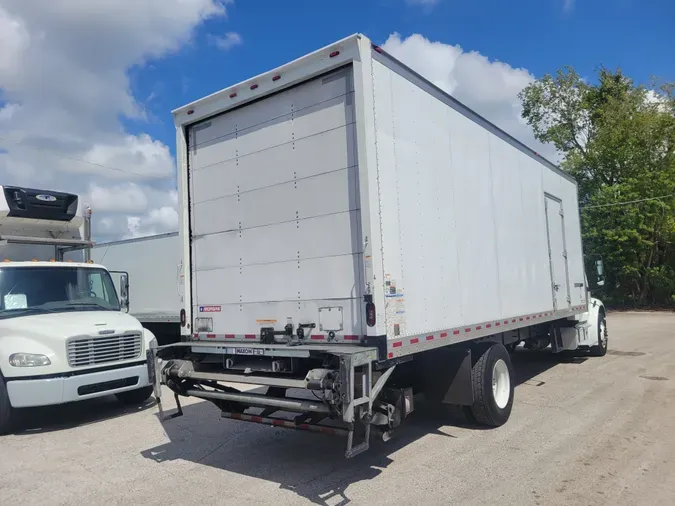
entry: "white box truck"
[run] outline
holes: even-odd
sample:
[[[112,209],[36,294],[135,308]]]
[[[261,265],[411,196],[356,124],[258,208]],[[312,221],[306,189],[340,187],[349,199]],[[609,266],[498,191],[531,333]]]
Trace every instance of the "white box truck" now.
[[[128,301],[129,305],[129,314],[139,320],[143,326],[152,332],[160,345],[168,344],[180,341],[180,326],[179,321],[180,309],[183,305],[182,262],[183,250],[178,231],[149,236],[96,244],[90,249],[91,260],[111,270],[125,272],[129,283]]]
[[[175,110],[186,300],[182,321],[186,342],[151,350],[149,362],[157,396],[163,383],[177,395],[208,399],[221,408],[223,417],[299,429],[346,435],[348,458],[368,449],[371,427],[379,430],[385,439],[414,408],[414,393],[424,393],[430,400],[462,405],[478,423],[497,427],[508,420],[513,404],[514,377],[508,349],[521,341],[531,348],[552,347],[553,351],[586,348],[601,356],[608,345],[603,303],[590,298],[582,254],[576,184],[569,175],[411,70],[361,35],[354,35],[261,75]],[[267,386],[265,394],[237,391],[231,384]]]
[[[11,186],[0,186],[0,434],[11,430],[16,420],[17,408],[58,404],[113,394],[123,403],[143,403],[152,393],[145,353],[155,337],[133,317],[125,313],[128,284],[126,277],[121,275],[121,302],[118,297],[111,274],[105,267],[93,263],[63,261],[65,252],[90,248],[90,209],[83,210],[77,195]]]

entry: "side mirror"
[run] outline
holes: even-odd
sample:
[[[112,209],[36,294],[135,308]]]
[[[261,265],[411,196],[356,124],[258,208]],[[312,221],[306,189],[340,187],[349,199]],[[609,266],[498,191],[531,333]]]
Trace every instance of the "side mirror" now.
[[[595,261],[597,279],[596,284],[598,286],[604,286],[605,282],[604,275],[604,265],[602,259],[599,259]]]
[[[129,276],[127,272],[115,271],[109,271],[113,276],[115,287],[118,291],[119,295],[120,309],[128,313],[129,311]]]
[[[127,273],[123,273],[120,278],[120,306],[125,312],[129,312],[129,281]]]

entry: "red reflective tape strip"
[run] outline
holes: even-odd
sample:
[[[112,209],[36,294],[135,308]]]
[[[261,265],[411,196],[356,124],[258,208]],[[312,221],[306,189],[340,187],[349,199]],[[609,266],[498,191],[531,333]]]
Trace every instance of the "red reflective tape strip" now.
[[[250,420],[256,422],[261,423],[263,422],[263,418],[259,416],[250,416]]]
[[[466,333],[471,332],[471,328],[466,328],[464,329]]]
[[[245,339],[256,339],[256,335],[251,334],[247,334],[243,337],[245,337]]]
[[[359,340],[359,336],[355,335],[346,335],[342,338],[345,340],[355,340],[353,341]]]
[[[495,326],[499,326],[502,324],[500,322],[496,322],[495,325]]]
[[[235,419],[242,419],[242,415],[237,413],[231,413],[230,416],[230,418]]]
[[[324,336],[322,335],[311,335],[310,338],[312,340],[323,340],[324,338]]]
[[[515,323],[516,321],[516,319],[512,319],[512,322]],[[522,318],[521,319],[522,321]]]
[[[521,321],[523,321],[523,318],[521,317],[518,319]],[[516,321],[514,320],[513,320],[514,322]]]
[[[206,334],[206,338],[210,339],[214,339],[216,338],[216,334]]]
[[[392,346],[395,348],[400,347],[401,347],[403,343],[401,342],[403,341],[398,341],[400,342],[394,342]]]
[[[486,327],[486,328],[490,328],[493,326],[491,324],[487,324]]]
[[[448,336],[447,332],[444,332],[440,334],[440,338],[444,338],[448,337]]]
[[[435,339],[434,338],[434,336],[432,335],[428,335],[427,337],[426,335],[426,339],[427,341]]]
[[[505,322],[504,320],[504,325],[509,325],[507,324],[509,323],[507,319]]]
[[[529,320],[530,318],[530,316],[528,316],[527,315],[526,320]],[[524,319],[520,318],[521,321]]]
[[[483,328],[480,326],[476,326],[476,330],[480,330]]]
[[[272,421],[272,425],[277,426],[285,426],[285,421],[281,420],[273,419]]]
[[[453,335],[457,335],[461,333],[460,332],[459,330],[454,330],[453,333]]]
[[[388,354],[388,358],[393,358],[394,355],[393,352],[389,352]]]
[[[235,337],[235,335],[233,334],[225,334],[224,338],[225,337],[227,339],[234,339]]]
[[[419,343],[419,338],[412,338],[410,341],[411,344],[415,344]]]

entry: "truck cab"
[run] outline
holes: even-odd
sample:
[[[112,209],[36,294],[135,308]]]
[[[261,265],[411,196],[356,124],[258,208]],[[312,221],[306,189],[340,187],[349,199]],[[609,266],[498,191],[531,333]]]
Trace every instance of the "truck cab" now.
[[[19,408],[60,404],[113,394],[123,403],[141,403],[151,396],[145,355],[155,337],[127,312],[128,277],[123,273],[111,273],[103,266],[86,261],[80,262],[64,261],[65,254],[74,251],[87,251],[92,245],[90,234],[90,209],[82,211],[78,197],[71,194],[6,186],[0,188],[0,434],[11,430]],[[113,275],[119,276],[120,294],[116,290]]]

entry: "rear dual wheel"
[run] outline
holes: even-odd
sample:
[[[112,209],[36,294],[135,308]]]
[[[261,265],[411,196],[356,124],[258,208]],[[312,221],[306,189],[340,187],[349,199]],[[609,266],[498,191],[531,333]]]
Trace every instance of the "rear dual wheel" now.
[[[473,363],[471,375],[474,403],[468,409],[471,416],[477,423],[488,426],[497,427],[507,422],[510,416],[513,404],[515,380],[510,356],[503,344],[496,343],[483,346],[478,346],[472,349],[472,354],[479,355],[478,359]]]

